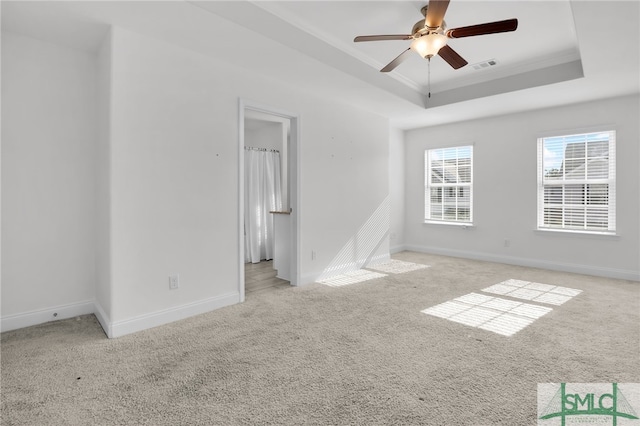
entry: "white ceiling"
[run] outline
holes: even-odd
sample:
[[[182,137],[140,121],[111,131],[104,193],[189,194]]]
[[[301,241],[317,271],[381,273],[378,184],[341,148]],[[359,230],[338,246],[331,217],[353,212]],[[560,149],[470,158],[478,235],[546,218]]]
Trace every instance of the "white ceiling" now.
[[[354,104],[390,118],[393,125],[406,129],[635,93],[640,91],[640,6],[639,0],[615,1],[554,0],[550,1],[513,1],[451,0],[445,19],[449,28],[513,18],[518,18],[519,26],[515,32],[450,40],[449,44],[470,63],[465,67],[455,71],[438,56],[431,61],[431,98],[428,98],[427,61],[415,55],[388,74],[377,71],[408,47],[409,41],[353,43],[355,35],[384,34],[407,34],[421,17],[420,10],[425,1],[231,1],[154,1],[18,2],[2,0],[2,29],[85,50],[96,50],[110,25],[115,25],[221,59],[273,79],[283,79],[304,91]],[[476,71],[471,65],[494,58],[499,65]]]

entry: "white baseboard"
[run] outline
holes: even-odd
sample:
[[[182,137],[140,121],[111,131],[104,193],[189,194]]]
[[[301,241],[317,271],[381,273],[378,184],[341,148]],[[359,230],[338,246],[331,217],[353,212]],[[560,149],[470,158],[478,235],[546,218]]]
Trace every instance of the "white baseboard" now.
[[[386,262],[386,261],[390,260],[390,254],[386,253],[373,256],[369,259],[363,259],[346,263],[328,268],[322,271],[304,275],[301,277],[302,285],[313,283],[319,280],[327,279],[349,272],[355,271],[368,266]]]
[[[239,293],[233,293],[179,306],[121,321],[112,322],[100,304],[93,300],[43,309],[29,312],[5,316],[0,319],[0,332],[8,331],[45,323],[51,321],[71,318],[81,315],[94,314],[108,337],[113,338],[176,321],[234,304],[239,303]]]
[[[183,319],[215,310],[227,306],[235,304],[240,302],[240,295],[236,292],[199,301],[158,311],[128,319],[112,322],[105,327],[105,331],[110,338],[120,337],[125,335],[166,324]]]
[[[5,316],[0,319],[0,332],[8,331],[58,320],[72,318],[81,315],[91,314],[94,313],[94,300],[89,300],[63,305],[28,312]]]
[[[388,262],[391,258],[389,253],[384,253],[386,254],[382,254],[372,257],[370,261],[365,265],[363,267],[367,268],[365,267],[376,265],[382,263]]]
[[[403,245],[396,245],[398,246],[394,246],[390,247],[390,252],[391,254],[395,254],[406,250],[405,246]]]
[[[435,247],[412,245],[405,245],[401,247],[404,250],[455,257],[514,265],[574,273],[618,279],[636,281],[640,281],[640,272],[636,271],[607,268],[589,265],[567,263],[544,260],[506,256],[478,252],[439,248]]]
[[[313,273],[309,274],[306,274],[301,276],[299,281],[298,286],[303,286],[311,284],[317,282],[322,274],[323,273]]]

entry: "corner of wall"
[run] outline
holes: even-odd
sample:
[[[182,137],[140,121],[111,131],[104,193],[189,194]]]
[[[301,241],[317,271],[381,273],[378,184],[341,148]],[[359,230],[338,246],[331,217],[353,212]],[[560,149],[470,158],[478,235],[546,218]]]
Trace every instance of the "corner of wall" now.
[[[98,77],[97,81],[98,117],[96,172],[96,245],[95,249],[96,263],[95,280],[96,316],[108,336],[112,337],[110,317],[112,302],[111,279],[111,194],[110,190],[111,170],[111,161],[110,157],[112,102],[111,96],[112,78],[112,41],[113,27],[110,27],[100,47],[98,54]]]
[[[103,308],[97,300],[94,303],[94,312],[93,312],[101,326],[108,338],[113,338],[112,324],[108,316]]]
[[[404,131],[396,128],[390,127],[389,134],[389,193],[391,208],[390,238],[391,252],[403,251],[401,250],[394,251],[396,247],[402,247],[404,243],[405,221],[405,158]]]

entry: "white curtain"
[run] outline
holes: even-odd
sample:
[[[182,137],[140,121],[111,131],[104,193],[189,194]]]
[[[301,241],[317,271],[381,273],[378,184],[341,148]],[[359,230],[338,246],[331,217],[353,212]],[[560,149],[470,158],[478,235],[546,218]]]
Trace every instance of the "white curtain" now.
[[[274,215],[269,211],[278,211],[282,210],[281,187],[281,174],[280,155],[279,151],[250,148],[245,148],[245,258],[245,262],[257,263],[263,260],[273,259],[274,251]]]

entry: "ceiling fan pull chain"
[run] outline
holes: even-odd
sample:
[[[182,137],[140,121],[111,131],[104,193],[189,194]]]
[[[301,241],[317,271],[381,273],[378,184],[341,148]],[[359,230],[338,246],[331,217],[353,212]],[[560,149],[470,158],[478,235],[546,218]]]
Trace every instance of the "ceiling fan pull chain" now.
[[[431,92],[430,81],[431,80],[430,75],[430,65],[431,57],[428,57],[428,98],[432,97],[431,96]]]

